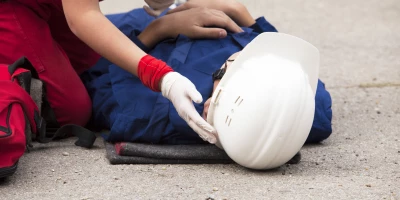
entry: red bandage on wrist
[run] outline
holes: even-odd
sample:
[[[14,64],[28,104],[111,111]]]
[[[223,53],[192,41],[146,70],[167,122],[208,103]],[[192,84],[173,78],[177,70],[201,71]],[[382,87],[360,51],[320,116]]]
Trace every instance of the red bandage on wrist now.
[[[160,82],[163,76],[168,73],[173,71],[174,70],[170,67],[164,62],[153,57],[149,55],[145,55],[140,61],[138,67],[138,76],[142,83],[147,87],[154,91],[159,92],[161,91],[160,86]]]

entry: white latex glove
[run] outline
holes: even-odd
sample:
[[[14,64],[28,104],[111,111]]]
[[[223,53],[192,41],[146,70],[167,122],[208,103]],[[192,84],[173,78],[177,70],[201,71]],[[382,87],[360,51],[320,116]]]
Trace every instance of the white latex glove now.
[[[193,130],[204,140],[210,143],[214,144],[217,142],[216,135],[216,130],[202,118],[193,105],[193,101],[196,103],[201,103],[203,100],[201,94],[197,90],[194,85],[190,80],[176,72],[171,72],[166,74],[163,78],[161,83],[161,87],[162,95],[167,98],[172,102],[178,113],[180,117],[184,119]]]

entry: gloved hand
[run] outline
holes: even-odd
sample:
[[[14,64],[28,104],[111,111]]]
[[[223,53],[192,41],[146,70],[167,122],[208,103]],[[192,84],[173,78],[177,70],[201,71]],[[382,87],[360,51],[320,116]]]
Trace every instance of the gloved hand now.
[[[176,72],[170,72],[165,75],[161,81],[161,87],[162,95],[167,98],[172,102],[178,113],[180,117],[184,119],[193,130],[204,140],[214,144],[217,142],[216,135],[216,130],[202,118],[196,110],[194,106],[192,100],[196,103],[201,103],[203,100],[201,95],[196,89],[194,85],[190,80]]]
[[[150,55],[145,55],[140,61],[138,65],[138,70],[137,74],[139,79],[141,80],[143,84],[152,90],[157,92],[161,91],[163,96],[167,98],[172,102],[180,117],[184,119],[191,128],[203,139],[213,144],[217,142],[216,135],[216,130],[204,120],[196,110],[192,101],[198,103],[202,103],[202,96],[196,89],[192,82],[175,71],[164,62],[155,58]]]

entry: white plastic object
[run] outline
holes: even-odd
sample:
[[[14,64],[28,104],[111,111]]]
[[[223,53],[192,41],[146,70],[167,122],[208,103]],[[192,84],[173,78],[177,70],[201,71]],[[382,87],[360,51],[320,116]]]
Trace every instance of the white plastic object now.
[[[182,4],[187,2],[187,0],[175,0],[174,3],[175,4],[173,4],[168,8],[170,9],[174,9],[178,6]]]
[[[319,60],[319,51],[311,44],[297,37],[281,33],[263,33],[248,44],[230,66],[213,94],[208,113],[207,121],[216,128],[218,135],[218,146],[224,149],[231,159],[242,166],[254,169],[269,169],[279,167],[291,159],[302,147],[311,129],[315,108],[315,94],[318,80]]]

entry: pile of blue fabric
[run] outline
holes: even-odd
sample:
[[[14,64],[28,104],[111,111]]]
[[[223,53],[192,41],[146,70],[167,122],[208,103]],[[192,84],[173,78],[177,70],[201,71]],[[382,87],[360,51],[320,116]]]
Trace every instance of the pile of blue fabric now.
[[[154,92],[144,86],[137,77],[113,64],[105,59],[101,59],[96,65],[82,76],[84,82],[93,101],[93,113],[92,122],[98,130],[103,129],[111,130],[105,137],[106,141],[114,143],[121,142],[129,142],[159,144],[203,144],[204,142],[179,116],[173,105],[159,93]],[[236,34],[229,33],[225,39],[214,39],[192,40],[182,35],[174,39],[165,40],[151,49],[146,48],[137,38],[138,34],[155,18],[148,15],[143,9],[136,9],[127,13],[107,16],[111,21],[137,45],[149,54],[164,61],[175,70],[192,81],[205,100],[211,96],[213,88],[212,74],[233,54],[241,50],[259,34],[263,32],[276,32],[277,30],[263,17],[257,19],[255,24],[250,27],[244,27],[244,32]],[[332,131],[331,125],[332,115],[330,94],[326,90],[323,83],[319,80],[316,97],[316,110],[312,129],[306,142],[319,142],[329,137]],[[196,109],[200,114],[203,112],[204,104],[197,104]]]

